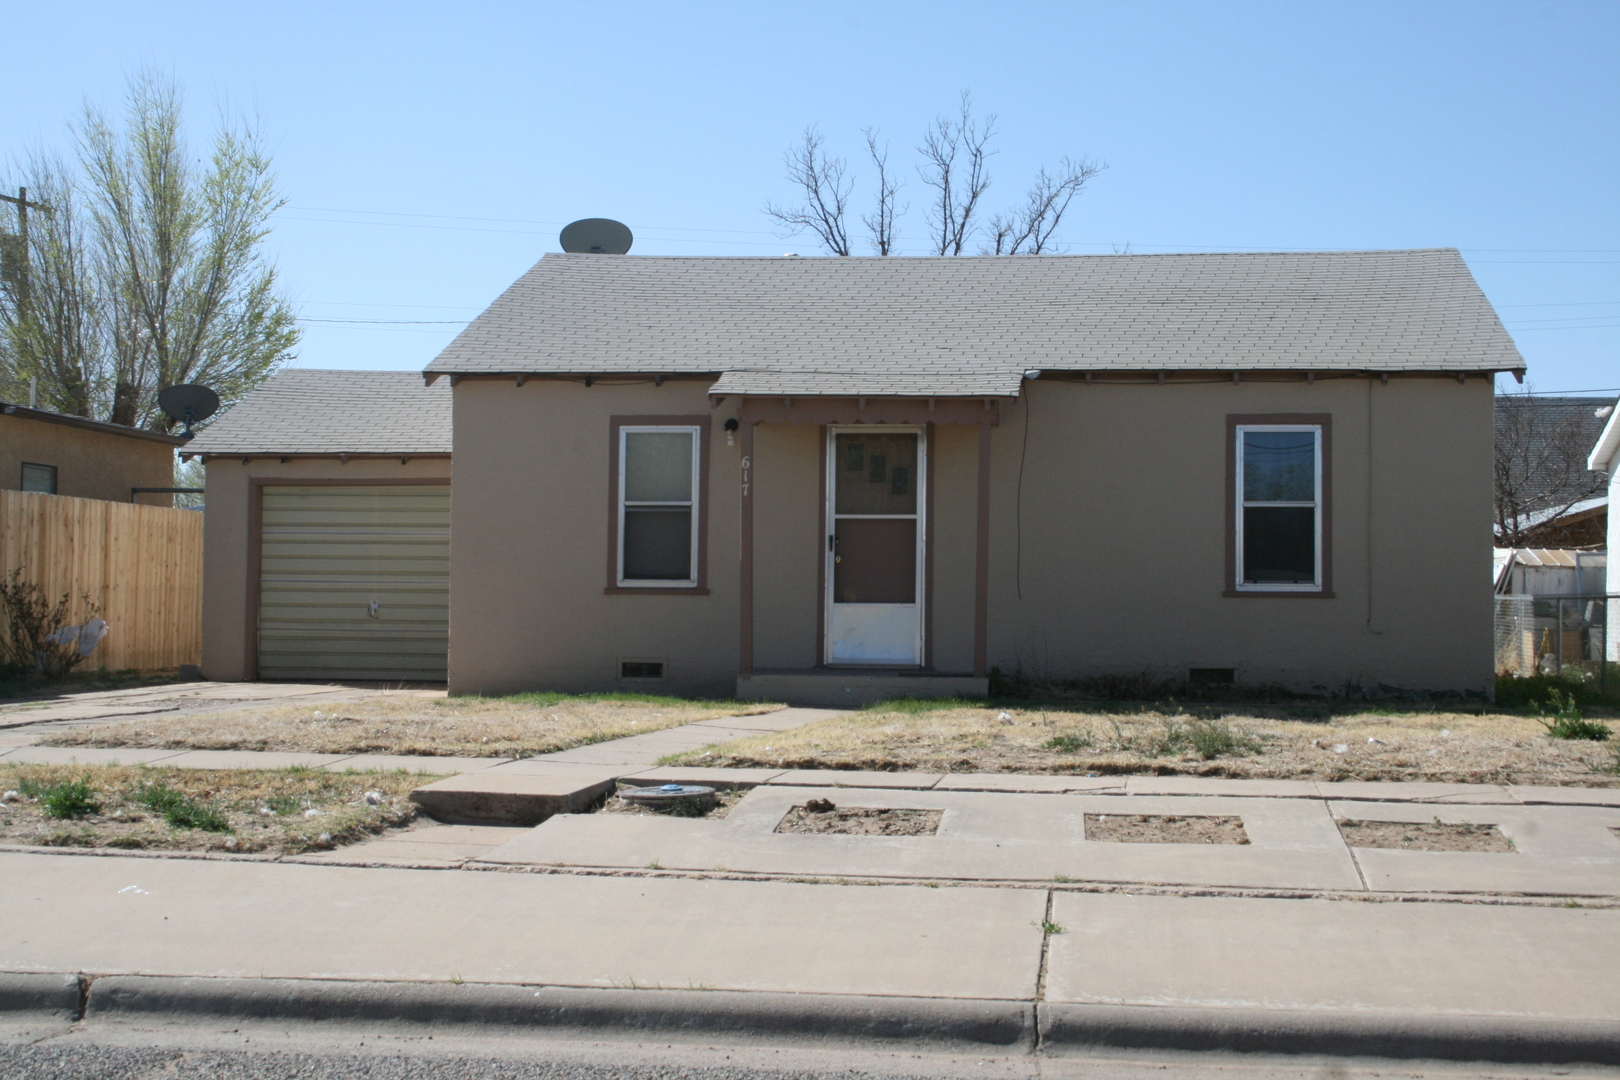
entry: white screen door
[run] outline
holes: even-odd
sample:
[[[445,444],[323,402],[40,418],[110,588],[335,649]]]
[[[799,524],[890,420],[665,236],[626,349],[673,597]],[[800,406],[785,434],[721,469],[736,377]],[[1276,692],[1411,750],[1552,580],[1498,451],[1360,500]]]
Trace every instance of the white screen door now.
[[[923,429],[864,426],[856,428],[832,427],[828,447],[826,663],[917,667],[923,658],[925,435]]]

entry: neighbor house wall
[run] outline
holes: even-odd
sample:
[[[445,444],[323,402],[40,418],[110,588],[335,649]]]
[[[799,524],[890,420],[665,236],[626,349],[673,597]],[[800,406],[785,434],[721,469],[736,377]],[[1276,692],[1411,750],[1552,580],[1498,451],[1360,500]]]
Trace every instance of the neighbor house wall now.
[[[722,424],[735,409],[710,407],[706,382],[677,380],[584,386],[582,382],[462,378],[453,393],[457,478],[453,500],[449,685],[452,693],[498,693],[540,688],[571,691],[618,689],[732,695],[738,658],[738,555],[741,437],[728,447]],[[709,426],[707,590],[621,591],[609,590],[610,436],[612,417],[706,416]],[[621,659],[663,661],[667,678],[659,682],[623,684],[617,679]]]
[[[351,481],[358,486],[399,479],[449,478],[452,468],[449,458],[408,458],[404,464],[397,458],[350,458],[347,464],[335,458],[293,458],[284,462],[276,456],[258,457],[211,457],[206,461],[204,541],[202,671],[206,678],[219,681],[237,681],[252,678],[256,655],[256,631],[248,624],[252,598],[259,585],[252,563],[253,545],[251,514],[255,477],[293,485],[310,480]]]
[[[1489,519],[1492,505],[1492,389],[1490,380],[1356,378],[1276,383],[1089,384],[1045,378],[1025,384],[1025,397],[1004,411],[993,444],[990,635],[991,663],[1003,670],[1058,677],[1145,672],[1185,678],[1189,668],[1235,668],[1240,681],[1322,690],[1359,686],[1489,693],[1492,681]],[[1229,414],[1328,414],[1331,418],[1331,598],[1227,595],[1227,447]]]
[[[174,447],[166,442],[73,426],[19,415],[0,415],[0,489],[21,490],[21,467],[24,462],[57,467],[57,495],[131,503],[133,487],[174,487]],[[173,506],[173,495],[147,495],[137,496],[133,501],[151,505]]]

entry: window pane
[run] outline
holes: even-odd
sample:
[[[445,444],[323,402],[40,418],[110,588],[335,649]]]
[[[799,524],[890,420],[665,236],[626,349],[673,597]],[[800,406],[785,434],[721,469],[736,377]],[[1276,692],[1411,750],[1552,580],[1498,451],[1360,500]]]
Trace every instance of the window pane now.
[[[21,490],[28,492],[56,493],[57,470],[54,466],[24,463],[22,467]]]
[[[623,556],[623,580],[672,580],[685,581],[691,579],[691,510],[687,509],[626,509],[624,517]]]
[[[624,496],[627,501],[673,502],[690,501],[692,496],[693,433],[688,431],[674,432],[626,432],[625,437],[625,481]]]
[[[1314,584],[1316,580],[1315,555],[1315,509],[1308,507],[1246,507],[1243,511],[1243,579],[1245,583],[1277,583]]]
[[[917,507],[916,477],[919,439],[916,433],[879,434],[838,433],[835,459],[834,482],[836,486],[835,512],[839,514],[915,514]]]
[[[1254,502],[1313,502],[1315,498],[1315,433],[1311,431],[1247,431],[1243,433],[1244,483],[1243,500]]]

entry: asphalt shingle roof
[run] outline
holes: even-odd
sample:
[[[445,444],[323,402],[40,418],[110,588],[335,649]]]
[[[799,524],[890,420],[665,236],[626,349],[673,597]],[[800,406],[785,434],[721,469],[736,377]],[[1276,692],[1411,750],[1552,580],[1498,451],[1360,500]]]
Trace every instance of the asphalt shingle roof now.
[[[1474,371],[1523,368],[1522,358],[1456,250],[1437,249],[1368,252],[925,258],[756,258],[548,254],[471,323],[427,368],[428,373],[715,373],[717,393],[1015,395],[1022,370],[1285,370]]]
[[[407,454],[450,453],[452,448],[452,400],[447,383],[427,387],[417,371],[282,369],[198,433],[185,448],[187,454],[311,454],[350,453]]]

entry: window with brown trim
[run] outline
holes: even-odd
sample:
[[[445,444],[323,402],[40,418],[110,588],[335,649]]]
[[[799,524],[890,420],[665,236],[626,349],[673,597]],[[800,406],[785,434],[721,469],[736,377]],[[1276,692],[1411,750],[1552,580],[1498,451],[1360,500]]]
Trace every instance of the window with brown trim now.
[[[678,590],[704,592],[706,451],[707,447],[706,417],[613,417],[611,454],[613,462],[609,591]]]

